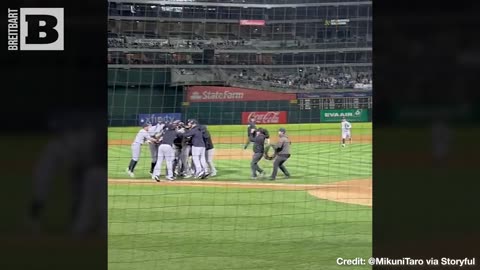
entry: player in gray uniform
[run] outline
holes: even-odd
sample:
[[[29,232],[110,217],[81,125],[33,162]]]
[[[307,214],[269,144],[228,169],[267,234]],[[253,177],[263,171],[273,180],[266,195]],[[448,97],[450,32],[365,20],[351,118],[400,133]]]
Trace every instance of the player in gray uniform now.
[[[272,174],[270,178],[270,180],[275,180],[277,175],[278,169],[279,168],[284,173],[285,177],[285,178],[289,178],[290,174],[284,165],[284,164],[290,157],[290,147],[291,143],[287,135],[286,136],[286,132],[285,128],[280,128],[278,133],[279,135],[279,139],[277,143],[272,145],[275,150],[277,154],[275,159],[274,161]]]
[[[146,123],[144,124],[143,124],[142,128],[137,134],[131,146],[132,152],[132,158],[128,167],[126,170],[127,174],[129,174],[130,177],[134,177],[134,170],[137,163],[139,159],[141,151],[141,147],[145,142],[150,143],[155,142],[148,132],[148,130],[151,125],[147,123]]]
[[[187,124],[190,126],[190,130],[183,134],[183,136],[192,137],[192,157],[195,168],[195,178],[206,178],[209,174],[208,165],[206,161],[205,151],[206,153],[205,144],[205,135],[201,128],[196,120],[192,120]]]
[[[181,166],[180,175],[181,175],[185,178],[189,178],[193,176],[193,165],[190,161],[191,151],[192,146],[191,137],[182,136],[181,147],[181,151],[180,156]],[[179,132],[184,133],[188,131],[188,127],[184,126],[179,131]]]
[[[160,183],[161,167],[163,162],[165,159],[167,168],[166,178],[169,182],[174,180],[173,169],[173,164],[175,156],[175,152],[173,144],[174,144],[174,140],[181,136],[176,130],[175,125],[169,124],[164,131],[163,135],[160,140],[160,144],[158,154],[158,158],[154,169],[154,173],[152,179]]]
[[[158,153],[159,143],[150,143],[149,146],[152,161],[151,162],[150,175],[153,176],[153,171],[157,161],[158,155]],[[148,131],[151,137],[157,139],[162,136],[163,130],[165,125],[163,122],[159,122],[155,125],[149,127]]]
[[[213,162],[214,152],[214,144],[213,144],[211,136],[206,126],[203,126],[206,139],[205,138],[206,152],[206,157],[207,163],[209,167],[210,171],[210,176],[216,176],[217,172]]]

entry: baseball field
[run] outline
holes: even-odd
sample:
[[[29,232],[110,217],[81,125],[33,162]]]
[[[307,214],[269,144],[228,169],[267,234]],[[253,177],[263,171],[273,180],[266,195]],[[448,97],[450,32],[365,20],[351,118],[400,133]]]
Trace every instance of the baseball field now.
[[[372,250],[372,192],[371,188],[372,164],[372,123],[353,123],[352,133],[353,143],[342,148],[340,144],[340,132],[339,123],[331,124],[283,124],[292,142],[292,156],[285,164],[293,177],[284,180],[280,171],[276,181],[250,179],[251,146],[245,150],[241,147],[245,142],[246,126],[208,126],[215,145],[215,162],[218,172],[216,177],[197,181],[153,182],[148,173],[151,161],[149,149],[144,145],[134,178],[128,178],[125,171],[131,157],[130,145],[139,127],[109,128],[108,172],[109,176],[109,269],[331,269],[341,269],[346,267],[336,265],[336,258],[370,257]],[[270,130],[271,142],[276,142],[279,125],[260,125]],[[260,165],[269,174],[272,168],[273,161],[261,160]],[[354,269],[370,269],[366,266]]]

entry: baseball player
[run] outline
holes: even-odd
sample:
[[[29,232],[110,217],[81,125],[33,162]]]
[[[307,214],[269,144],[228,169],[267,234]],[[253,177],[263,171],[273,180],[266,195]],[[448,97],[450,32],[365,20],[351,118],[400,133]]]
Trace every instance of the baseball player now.
[[[149,172],[152,177],[153,175],[153,171],[157,161],[158,155],[158,153],[159,143],[150,143],[149,146],[152,161],[151,162],[151,167]],[[158,138],[162,136],[163,130],[165,126],[164,122],[159,121],[156,125],[152,126],[149,127],[148,132],[152,138]]]
[[[284,165],[284,164],[290,157],[290,147],[291,143],[287,135],[286,136],[286,132],[285,128],[280,128],[278,132],[279,136],[279,141],[275,144],[272,145],[276,152],[277,153],[274,161],[272,174],[270,178],[270,180],[275,180],[277,175],[278,169],[279,168],[284,173],[285,177],[285,178],[289,178],[290,174]]]
[[[252,133],[252,129],[256,130],[256,118],[254,117],[250,117],[248,126],[247,127],[247,140],[244,146],[244,149],[247,149],[251,141],[250,142],[250,137]],[[254,133],[254,137],[256,134],[257,133]]]
[[[197,120],[191,120],[188,124],[190,130],[184,133],[183,136],[192,138],[192,157],[195,168],[195,178],[205,178],[209,175],[208,168],[205,155],[206,150],[205,149],[205,142],[206,136],[202,129],[198,124]]]
[[[213,162],[214,152],[214,144],[213,144],[211,136],[206,126],[203,126],[204,130],[204,132],[206,135],[205,143],[206,147],[206,158],[209,169],[211,173],[210,174],[211,177],[216,176],[217,172]]]
[[[174,140],[173,144],[175,155],[173,166],[174,177],[178,176],[180,173],[182,164],[181,163],[180,157],[182,145],[182,136],[176,136],[178,137]],[[182,132],[182,127],[181,127],[183,123],[179,120],[174,120],[173,124],[177,133],[181,133],[183,134],[185,132]]]
[[[267,129],[262,129],[262,131],[265,136],[265,144],[270,144],[270,137],[269,133]]]
[[[176,130],[176,126],[173,124],[168,124],[165,129],[163,135],[160,139],[160,143],[157,160],[152,179],[160,183],[161,167],[164,160],[166,161],[167,170],[167,174],[166,178],[169,182],[174,180],[173,169],[173,164],[175,157],[174,142],[177,138],[181,136]]]
[[[132,158],[128,167],[126,171],[129,175],[130,177],[134,177],[134,170],[137,163],[139,159],[141,151],[141,146],[145,143],[154,143],[155,141],[150,135],[148,131],[151,125],[148,123],[144,123],[146,124],[143,124],[142,128],[137,134],[131,146],[132,152]]]
[[[257,172],[259,172],[262,178],[265,174],[264,170],[259,167],[258,163],[262,158],[264,155],[265,147],[265,129],[261,128],[260,128],[256,130],[252,129],[249,137],[250,141],[254,143],[253,150],[254,153],[252,157],[251,166],[251,170],[252,174],[251,176],[253,180],[257,180]]]
[[[190,161],[191,152],[192,148],[192,142],[191,137],[182,136],[181,147],[180,158],[181,166],[180,175],[181,175],[185,178],[189,178],[193,176],[193,167]],[[189,129],[186,125],[182,125],[178,132],[182,133],[182,134],[188,131]],[[188,119],[187,123],[190,121]]]
[[[345,147],[345,140],[348,138],[351,144],[352,141],[351,136],[351,130],[352,126],[350,122],[347,121],[345,117],[342,117],[341,127],[342,131],[342,147]]]

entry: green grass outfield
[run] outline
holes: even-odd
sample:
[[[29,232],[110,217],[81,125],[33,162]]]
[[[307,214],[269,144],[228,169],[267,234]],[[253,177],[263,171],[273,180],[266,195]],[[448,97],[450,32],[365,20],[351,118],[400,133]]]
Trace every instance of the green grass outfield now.
[[[288,134],[294,136],[301,135],[305,136],[332,135],[338,135],[339,141],[324,141],[316,143],[292,143],[291,149],[292,157],[287,161],[286,165],[293,177],[287,181],[282,179],[280,171],[278,182],[318,184],[343,180],[370,178],[372,174],[372,147],[371,142],[362,142],[357,141],[345,148],[341,148],[339,143],[340,137],[338,124],[289,124],[284,126],[287,130]],[[239,160],[233,159],[214,160],[219,175],[211,180],[233,181],[250,181],[250,160]],[[108,168],[109,178],[126,178],[125,170],[129,163],[131,156],[131,150],[130,145],[110,145],[108,152]],[[142,146],[141,156],[134,173],[137,179],[148,179],[151,160],[148,146]],[[242,126],[208,126],[212,136],[220,137],[229,136],[245,136],[246,128]],[[133,140],[138,127],[109,128],[109,139]],[[368,135],[372,132],[372,123],[353,123],[352,136],[361,134]],[[241,144],[216,144],[214,149],[230,149],[236,151],[243,148]],[[262,159],[259,165],[266,170],[267,174],[271,173],[273,162]],[[268,125],[267,127],[274,137],[279,125]],[[253,153],[250,147],[245,152]],[[164,168],[162,174],[166,174]]]
[[[197,187],[153,185],[137,185],[133,184],[109,184],[109,269],[116,270],[161,270],[269,269],[275,270],[306,269],[343,269],[351,266],[336,266],[337,257],[350,258],[370,258],[372,250],[372,213],[370,207],[334,202],[313,197],[305,191],[294,191],[263,189],[243,189],[228,187]],[[286,164],[293,177],[282,181],[281,174],[276,182],[297,184],[301,183],[318,184],[345,180],[370,178],[372,174],[372,142],[357,142],[344,148],[339,147],[340,133],[339,124],[289,124],[283,126],[291,136],[338,136],[338,141],[323,140],[315,143],[292,143],[292,157]],[[218,176],[209,180],[250,182],[249,160],[232,159],[215,159]],[[109,178],[128,178],[124,171],[131,157],[130,145],[111,145],[108,152]],[[208,126],[213,137],[245,137],[246,125],[236,126]],[[149,150],[145,145],[135,172],[137,179],[149,179],[150,156]],[[109,140],[132,140],[139,127],[109,128]],[[371,123],[353,123],[352,135],[371,135]],[[240,144],[215,144],[220,153],[227,150],[252,152],[251,148],[243,151]],[[259,164],[270,174],[273,161],[262,160]],[[267,125],[273,138],[280,125]],[[372,269],[368,266],[358,267],[354,269]]]
[[[303,191],[286,191],[262,189],[244,189],[166,186],[109,185],[109,270],[151,270],[158,269],[167,270],[264,269],[286,270],[315,269],[329,270],[347,268],[352,266],[336,266],[337,257],[350,258],[362,257],[368,259],[371,255],[372,231],[371,208],[363,206],[338,203],[318,199]],[[371,269],[368,265],[353,269]]]

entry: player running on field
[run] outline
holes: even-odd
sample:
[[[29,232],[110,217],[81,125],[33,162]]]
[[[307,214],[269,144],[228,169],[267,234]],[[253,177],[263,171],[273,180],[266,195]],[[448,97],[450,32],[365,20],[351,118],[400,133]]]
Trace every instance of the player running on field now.
[[[148,131],[151,125],[147,123],[143,124],[142,128],[137,134],[131,146],[132,152],[132,158],[128,167],[126,171],[129,175],[130,177],[134,177],[134,171],[135,167],[138,162],[140,155],[141,150],[141,146],[146,142],[149,143],[153,143],[155,142],[153,138],[151,138],[150,134]]]
[[[342,117],[341,127],[342,131],[342,147],[345,147],[345,140],[348,139],[349,139],[350,143],[352,142],[351,134],[351,130],[352,126],[350,122],[347,121],[345,117]]]

